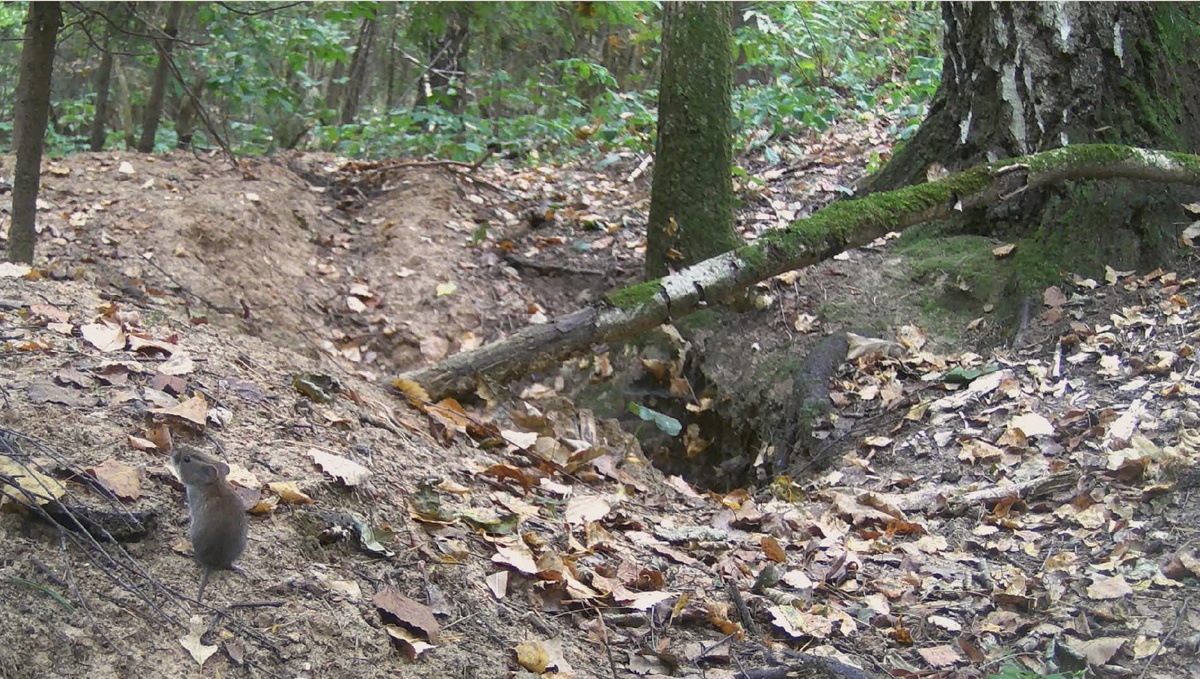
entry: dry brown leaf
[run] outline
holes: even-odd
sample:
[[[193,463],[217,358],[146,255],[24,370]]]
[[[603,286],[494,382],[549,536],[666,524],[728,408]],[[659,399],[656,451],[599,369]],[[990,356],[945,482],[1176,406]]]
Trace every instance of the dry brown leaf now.
[[[786,553],[775,537],[767,535],[761,538],[760,542],[764,555],[771,561],[777,563],[784,563],[788,560]]]
[[[423,405],[431,401],[430,397],[426,391],[416,382],[408,379],[397,379],[392,382],[393,388],[405,395],[414,406],[423,407]]]
[[[606,516],[611,509],[611,505],[604,497],[597,495],[588,495],[586,496],[575,496],[568,503],[565,513],[566,522],[570,525],[580,525],[599,520]]]
[[[160,353],[170,356],[179,350],[179,345],[169,342],[155,339],[139,333],[131,333],[129,336],[129,349],[132,351],[147,354],[155,354]]]
[[[1055,434],[1055,430],[1052,424],[1047,418],[1035,413],[1026,413],[1015,417],[1009,422],[1009,427],[1013,429],[1019,429],[1028,437],[1042,436],[1047,437],[1051,437]]]
[[[372,599],[384,623],[398,625],[411,632],[420,634],[431,643],[437,644],[440,631],[440,626],[430,608],[401,594],[390,587],[384,587]]]
[[[154,442],[147,439],[138,437],[131,435],[127,435],[127,441],[133,449],[145,452],[159,450],[158,446]]]
[[[492,557],[493,562],[509,566],[524,574],[533,576],[538,572],[535,558],[529,548],[522,543],[514,541],[507,543],[500,543],[496,544],[497,554]]]
[[[678,595],[668,591],[658,591],[630,592],[626,589],[625,592],[614,596],[614,600],[624,606],[638,610],[647,610]]]
[[[1133,593],[1132,589],[1121,574],[1109,577],[1093,577],[1092,584],[1087,587],[1087,594],[1090,598],[1098,600],[1107,600],[1123,598]]]
[[[1107,664],[1128,640],[1127,638],[1117,637],[1100,638],[1088,640],[1079,640],[1069,637],[1064,641],[1067,647],[1086,658],[1091,666],[1097,667]]]
[[[358,463],[343,457],[323,452],[311,447],[305,454],[326,473],[350,487],[358,486],[371,475],[371,470]]]
[[[201,668],[208,658],[212,656],[220,647],[214,645],[210,646],[202,643],[201,639],[207,631],[208,627],[203,618],[197,615],[192,617],[189,624],[189,633],[179,639],[180,644],[184,647]]]
[[[179,419],[203,428],[206,422],[207,412],[207,403],[202,393],[196,393],[193,397],[172,407],[164,408],[151,408],[150,413]]]
[[[497,600],[504,599],[507,595],[507,590],[509,578],[509,571],[502,570],[491,574],[485,578],[485,582],[489,590]]]
[[[516,481],[522,487],[525,494],[529,492],[536,483],[535,479],[533,478],[522,469],[511,465],[501,463],[497,463],[487,468],[483,473],[497,478],[502,480],[509,479]]]
[[[124,501],[134,501],[140,497],[140,481],[137,468],[110,459],[99,465],[86,470],[92,474],[102,486]]]
[[[102,352],[110,352],[123,349],[126,344],[126,337],[124,331],[119,325],[106,321],[86,324],[80,327],[81,334],[85,340]]]
[[[949,645],[941,645],[937,646],[918,649],[918,652],[925,661],[932,667],[939,669],[953,666],[963,660],[955,648]]]
[[[514,649],[517,661],[525,669],[539,675],[547,670],[550,660],[549,653],[539,640],[530,640],[519,643]]]
[[[28,463],[20,464],[15,460],[6,456],[0,456],[0,475],[14,479],[18,489],[34,494],[40,504],[62,497],[66,492],[65,486],[57,480],[42,473]],[[9,491],[0,495],[0,502],[8,502],[12,498],[23,504],[28,504],[28,499],[24,493],[17,491]]]
[[[159,450],[165,451],[169,451],[173,449],[173,441],[170,428],[165,423],[149,428],[146,432],[145,438],[153,442]]]
[[[384,625],[384,629],[392,640],[394,646],[398,647],[410,660],[414,660],[422,653],[435,647],[434,645],[424,641],[414,634],[399,625],[391,624]]]
[[[66,311],[60,309],[52,305],[38,303],[30,306],[31,313],[59,323],[68,323],[70,319],[70,314]]]
[[[794,638],[811,637],[817,639],[824,639],[832,633],[832,623],[830,619],[822,615],[817,615],[810,612],[800,610],[792,606],[772,606],[768,610],[772,615],[773,624]]]
[[[280,499],[287,504],[302,505],[314,504],[313,499],[301,491],[300,491],[295,482],[271,482],[267,484],[267,489],[279,496]]]
[[[165,375],[174,377],[187,374],[194,372],[195,366],[194,361],[189,357],[181,353],[176,353],[157,367],[158,372]]]

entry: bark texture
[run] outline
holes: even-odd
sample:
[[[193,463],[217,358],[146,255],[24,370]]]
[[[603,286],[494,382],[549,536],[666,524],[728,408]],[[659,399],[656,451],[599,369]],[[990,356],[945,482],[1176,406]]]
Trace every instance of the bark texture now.
[[[341,114],[341,124],[346,125],[353,123],[359,112],[361,94],[365,85],[369,71],[369,64],[378,24],[377,20],[374,16],[363,19],[351,64]]]
[[[9,230],[9,261],[32,263],[36,236],[35,224],[37,195],[40,185],[40,169],[50,105],[51,77],[57,33],[60,26],[60,2],[31,2],[28,6],[25,33],[19,68],[18,93],[13,120],[13,143],[16,153],[12,202],[12,218]]]
[[[173,2],[168,4],[168,8],[162,36],[156,42],[159,58],[146,105],[141,138],[138,143],[137,150],[143,153],[149,153],[153,151],[158,124],[162,113],[166,87],[170,69],[170,60],[185,2]]]
[[[646,271],[649,279],[735,248],[741,243],[733,229],[732,148],[732,46],[731,33],[732,5],[725,3],[695,3],[669,2],[664,9],[662,69],[655,160],[647,238]]]
[[[111,24],[106,28],[104,42],[101,48],[102,52],[101,62],[97,70],[95,82],[96,100],[94,115],[90,131],[90,151],[97,152],[103,150],[107,135],[107,123],[109,115],[109,99],[110,87],[113,69],[114,57],[110,48],[114,30]],[[108,21],[115,21],[120,3],[113,3],[107,10]]]
[[[872,192],[922,182],[935,162],[950,170],[1073,144],[1111,143],[1196,153],[1200,150],[1200,36],[1195,29],[1200,13],[1192,4],[1108,3],[1051,3],[947,3],[941,7],[946,27],[942,83],[923,126],[868,187]],[[1196,191],[1126,182],[1078,186],[1069,184],[1034,193],[1001,208],[966,215],[969,229],[989,233],[1014,232],[1043,246],[1049,256],[1062,256],[1068,265],[1150,265],[1169,253],[1174,234],[1170,225],[1179,220],[1178,202]]]

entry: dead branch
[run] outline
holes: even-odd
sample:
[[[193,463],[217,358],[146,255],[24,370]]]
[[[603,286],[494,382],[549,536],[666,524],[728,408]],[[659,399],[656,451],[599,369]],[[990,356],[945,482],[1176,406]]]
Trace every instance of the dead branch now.
[[[1015,483],[994,485],[981,489],[969,491],[950,486],[938,486],[903,495],[888,497],[889,504],[904,511],[911,511],[919,509],[937,509],[948,507],[953,511],[964,507],[998,502],[1007,498],[1014,497],[1026,500],[1042,497],[1074,487],[1079,478],[1079,471],[1066,471]]]

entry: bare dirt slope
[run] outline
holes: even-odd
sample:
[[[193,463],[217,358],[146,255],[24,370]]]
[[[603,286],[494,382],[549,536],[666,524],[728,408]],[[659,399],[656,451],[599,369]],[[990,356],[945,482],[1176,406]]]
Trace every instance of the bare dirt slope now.
[[[1047,295],[1038,323],[1046,342],[991,356],[952,352],[897,321],[904,352],[851,360],[834,388],[842,412],[879,426],[846,442],[835,466],[814,479],[781,479],[755,492],[701,493],[648,467],[634,438],[556,395],[553,381],[460,410],[453,404],[411,406],[387,384],[394,373],[567,311],[636,274],[645,204],[645,179],[625,183],[638,164],[630,158],[602,170],[489,168],[468,181],[434,165],[381,173],[351,213],[337,209],[347,185],[315,186],[279,159],[251,163],[248,178],[218,160],[103,153],[47,163],[39,261],[32,276],[0,278],[5,444],[0,484],[30,477],[74,511],[108,512],[121,542],[96,544],[7,503],[0,522],[0,676],[477,676],[738,676],[738,670],[778,663],[802,663],[789,650],[838,657],[869,672],[983,677],[1012,660],[1034,670],[1089,668],[1112,676],[1194,677],[1200,624],[1191,603],[1197,580],[1195,480],[1196,425],[1194,282],[1186,272],[1079,280]],[[202,607],[190,602],[199,575],[189,555],[183,494],[164,464],[163,423],[174,438],[226,458],[256,510],[242,572],[216,574]],[[897,277],[856,276],[854,266],[880,267],[887,254],[872,251],[806,274],[774,308],[743,316],[745,346],[802,335],[799,315],[852,288],[867,299],[902,298]],[[748,196],[741,229],[747,237],[834,198],[857,170],[840,169],[841,152],[815,150],[778,177],[774,195]],[[307,382],[335,378],[342,388],[326,403]],[[336,159],[305,157],[305,167],[334,166]]]

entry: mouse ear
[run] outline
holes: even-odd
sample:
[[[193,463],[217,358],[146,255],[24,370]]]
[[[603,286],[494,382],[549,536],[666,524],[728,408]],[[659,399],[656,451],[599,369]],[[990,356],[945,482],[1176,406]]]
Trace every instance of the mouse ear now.
[[[211,465],[201,465],[197,467],[198,481],[202,484],[210,484],[216,482],[219,477],[217,469]]]
[[[230,472],[230,467],[226,464],[222,462],[216,462],[215,466],[221,477],[227,476]]]

